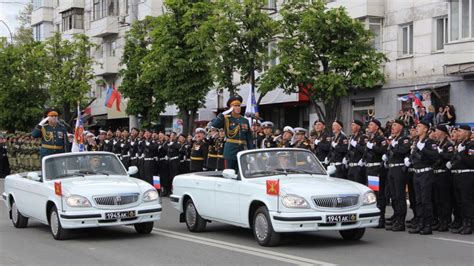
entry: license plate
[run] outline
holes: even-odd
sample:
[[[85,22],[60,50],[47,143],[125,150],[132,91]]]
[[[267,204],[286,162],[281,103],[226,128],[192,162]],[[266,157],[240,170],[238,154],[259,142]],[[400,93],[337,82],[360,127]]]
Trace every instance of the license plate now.
[[[348,214],[344,215],[327,215],[326,218],[326,222],[329,223],[346,222],[353,222],[357,220],[357,215],[355,214]]]
[[[136,216],[135,211],[127,211],[123,212],[115,212],[105,213],[105,219],[107,220],[111,220],[128,218],[132,218]]]

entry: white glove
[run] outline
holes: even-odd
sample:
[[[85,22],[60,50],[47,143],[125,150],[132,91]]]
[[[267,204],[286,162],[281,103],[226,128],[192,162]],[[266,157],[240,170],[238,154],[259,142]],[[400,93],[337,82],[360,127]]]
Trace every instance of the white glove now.
[[[449,169],[453,168],[452,167],[452,165],[450,161],[449,160],[446,164],[446,167]]]
[[[462,144],[462,143],[458,145],[457,151],[460,152],[464,151],[465,150],[465,146],[463,145]]]
[[[388,161],[388,158],[386,154],[383,154],[382,159],[384,162]]]
[[[407,156],[405,159],[404,157],[404,163],[406,167],[409,167],[411,164],[410,160]]]
[[[331,145],[334,149],[337,145],[337,143],[333,141],[331,144]]]
[[[417,144],[417,146],[418,150],[422,150],[425,146],[425,143],[419,141]]]
[[[324,164],[327,164],[325,165],[329,164],[329,161],[327,156],[324,160]]]
[[[395,147],[398,143],[398,141],[392,141],[391,144],[392,147]]]
[[[50,118],[47,117],[40,121],[41,122],[37,125],[41,126],[45,126],[44,125],[48,120]]]
[[[350,146],[356,147],[357,145],[357,141],[355,140],[351,140],[350,144],[352,145]]]
[[[438,148],[438,152],[441,153],[443,152],[443,149],[439,147]]]
[[[358,162],[358,166],[363,167],[364,165],[364,163],[361,158]]]
[[[223,112],[224,115],[230,114],[233,110],[233,106],[232,105],[229,109]]]
[[[343,164],[347,167],[348,162],[346,158],[344,157],[342,161]]]
[[[374,145],[372,142],[368,142],[366,146],[368,147],[366,148],[372,149]]]
[[[149,146],[150,144],[150,142],[146,142],[146,146]]]
[[[321,141],[322,140],[316,139],[314,142],[315,145],[318,145]]]

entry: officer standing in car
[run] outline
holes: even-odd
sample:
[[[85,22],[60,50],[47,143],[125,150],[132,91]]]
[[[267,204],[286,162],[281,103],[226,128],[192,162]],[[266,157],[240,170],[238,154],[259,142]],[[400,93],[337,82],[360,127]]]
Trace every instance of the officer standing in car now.
[[[59,122],[58,115],[59,117],[59,112],[53,108],[48,108],[44,114],[45,118],[38,124],[32,132],[32,136],[35,138],[41,138],[40,160],[45,156],[69,151],[67,147],[67,131],[65,126]]]

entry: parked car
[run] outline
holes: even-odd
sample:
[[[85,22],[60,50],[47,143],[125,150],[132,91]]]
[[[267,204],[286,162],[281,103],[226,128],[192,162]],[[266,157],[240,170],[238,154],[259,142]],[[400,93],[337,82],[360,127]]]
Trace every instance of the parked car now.
[[[134,166],[130,167],[128,173],[116,155],[106,152],[82,152],[78,153],[66,153],[48,156],[42,158],[42,170],[38,172],[33,172],[14,174],[7,176],[4,183],[3,199],[9,211],[10,220],[17,229],[27,227],[29,218],[48,225],[54,238],[59,240],[67,238],[70,229],[124,225],[133,225],[138,233],[147,234],[152,231],[154,222],[160,219],[162,208],[157,190],[148,183],[130,176],[139,170]]]
[[[238,173],[232,169],[222,171],[193,173],[176,176],[173,182],[173,193],[170,198],[173,205],[180,213],[180,222],[185,222],[191,232],[204,231],[208,222],[215,221],[252,229],[256,240],[261,246],[273,246],[279,243],[281,233],[294,232],[328,231],[337,230],[344,239],[355,240],[362,238],[366,227],[374,227],[378,224],[380,212],[376,205],[376,198],[373,191],[365,186],[351,181],[329,177],[336,169],[331,166],[327,172],[312,152],[302,149],[285,149],[276,148],[244,151],[238,153]]]

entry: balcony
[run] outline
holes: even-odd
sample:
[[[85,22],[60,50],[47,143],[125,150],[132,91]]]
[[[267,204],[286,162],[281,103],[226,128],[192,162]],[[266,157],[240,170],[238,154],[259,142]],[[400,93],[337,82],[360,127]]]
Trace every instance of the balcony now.
[[[89,35],[93,37],[102,37],[113,34],[118,34],[119,28],[117,17],[118,16],[107,16],[105,17],[91,22],[91,26],[89,31],[88,32]]]
[[[333,8],[342,6],[345,7],[348,13],[352,18],[375,17],[384,17],[385,9],[385,0],[336,0],[336,1],[328,3],[326,7]]]
[[[461,41],[444,44],[444,52],[450,55],[445,57],[446,64],[444,65],[445,75],[454,75],[467,77],[468,76],[474,76],[474,55],[473,57],[474,49],[474,40],[472,39]]]
[[[53,22],[54,16],[54,9],[51,7],[41,7],[32,11],[31,20],[31,25],[34,25],[39,24],[43,22]]]
[[[85,0],[62,0],[60,1],[59,2],[59,12],[61,12],[74,8],[85,8]]]
[[[102,76],[106,75],[117,74],[119,71],[119,57],[115,57],[109,56],[107,57],[101,58],[97,60],[97,64],[94,64],[93,68],[96,76]]]

